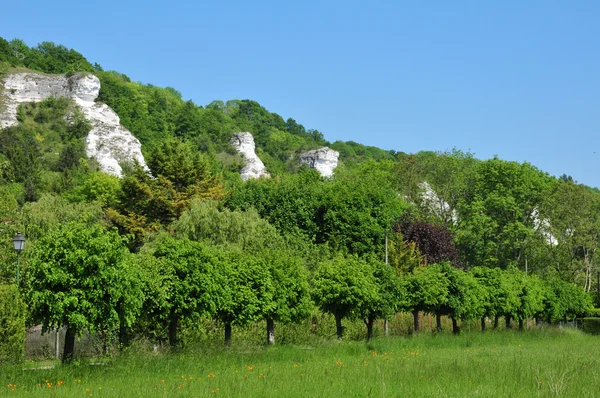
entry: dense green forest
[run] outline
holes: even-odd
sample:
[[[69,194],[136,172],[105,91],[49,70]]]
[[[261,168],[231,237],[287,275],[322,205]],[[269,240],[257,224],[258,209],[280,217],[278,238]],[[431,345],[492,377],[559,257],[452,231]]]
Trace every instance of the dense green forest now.
[[[65,356],[70,358],[76,335],[84,331],[99,332],[123,343],[140,336],[182,346],[181,331],[208,317],[223,326],[229,344],[233,326],[265,320],[272,342],[275,322],[296,322],[319,310],[335,317],[339,338],[343,337],[343,319],[364,319],[370,337],[374,320],[388,318],[401,311],[451,317],[457,332],[460,320],[493,319],[496,325],[500,316],[520,322],[533,317],[553,322],[586,313],[599,293],[600,193],[565,176],[555,178],[529,164],[494,159],[482,160],[459,150],[410,154],[388,151],[351,142],[327,142],[323,133],[271,112],[253,100],[214,101],[204,107],[183,99],[179,91],[136,82],[121,73],[104,70],[74,50],[47,41],[31,48],[18,39],[8,42],[0,37],[0,78],[7,73],[27,70],[57,74],[89,71],[101,80],[100,101],[110,106],[141,143],[150,173],[137,164],[123,165],[124,175],[121,179],[100,172],[93,159],[86,159],[83,140],[91,127],[71,100],[51,99],[18,107],[19,125],[0,130],[0,283],[21,293],[1,299],[23,301],[28,311],[16,323],[42,324],[46,330],[65,325],[68,329]],[[228,144],[233,132],[250,131],[271,177],[243,183],[238,173],[243,161]],[[323,178],[315,171],[300,166],[292,159],[302,151],[327,146],[340,152],[340,162],[333,178]],[[16,255],[11,239],[19,231],[28,239],[20,260],[21,280],[15,278]]]

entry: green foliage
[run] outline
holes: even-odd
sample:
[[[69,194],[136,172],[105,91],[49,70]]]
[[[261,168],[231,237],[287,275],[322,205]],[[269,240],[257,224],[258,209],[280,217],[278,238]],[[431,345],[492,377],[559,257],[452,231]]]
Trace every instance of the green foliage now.
[[[85,176],[85,177],[73,190],[65,195],[70,200],[74,202],[96,202],[103,208],[116,206],[120,189],[120,182],[118,177],[103,173],[104,172],[95,172]]]
[[[583,331],[587,333],[594,334],[600,334],[600,318],[594,317],[585,317],[587,318],[583,318]]]
[[[221,263],[215,253],[199,243],[183,239],[175,239],[166,235],[161,235],[156,242],[151,243],[142,250],[141,263],[146,275],[146,294],[150,299],[145,302],[143,324],[146,333],[151,332],[160,337],[164,337],[159,328],[167,331],[170,344],[177,347],[181,343],[178,333],[182,322],[190,322],[197,321],[203,315],[213,315],[220,308],[225,299],[226,274],[221,267]]]
[[[18,182],[24,184],[24,201],[32,202],[37,200],[43,192],[61,192],[72,187],[77,177],[87,172],[87,165],[83,139],[91,127],[72,100],[64,98],[49,98],[39,103],[19,105],[19,125],[6,128],[0,132],[0,182]]]
[[[153,149],[149,157],[147,163],[151,171],[154,176],[161,176],[171,181],[177,191],[183,190],[193,185],[199,184],[210,177],[210,173],[208,163],[200,153],[192,150],[191,146],[175,139],[170,139],[163,142]]]
[[[245,325],[262,318],[275,311],[274,288],[269,272],[269,268],[262,257],[249,255],[239,250],[223,249],[218,252],[220,271],[224,278],[222,301],[217,305],[216,318],[224,324]]]
[[[256,210],[252,209],[245,211],[231,211],[227,209],[219,210],[216,202],[210,201],[194,200],[187,211],[182,214],[178,221],[172,224],[172,228],[178,236],[187,238],[196,241],[205,241],[215,245],[232,244],[247,252],[254,253],[261,250],[280,248],[284,246],[283,240],[276,229],[265,220],[260,218]]]
[[[253,207],[258,211],[259,215],[267,220],[280,231],[284,234],[298,235],[309,241],[315,241],[319,232],[318,218],[322,193],[324,186],[318,173],[312,170],[305,170],[296,175],[285,175],[278,179],[264,179],[249,181],[232,192],[226,200],[225,205],[232,209],[248,210]]]
[[[62,225],[75,221],[85,225],[91,226],[100,222],[103,216],[102,210],[97,204],[91,203],[70,203],[65,199],[60,196],[49,194],[43,194],[37,202],[25,204],[22,209],[21,223],[22,231],[28,240],[34,241],[44,237],[52,231]]]
[[[188,208],[191,201],[198,198],[217,200],[221,199],[223,194],[223,187],[218,179],[207,174],[194,176],[203,180],[195,180],[193,185],[187,186],[176,186],[174,182],[168,178],[177,178],[173,175],[166,177],[160,174],[157,179],[149,175],[139,164],[135,164],[132,171],[121,179],[121,188],[118,194],[116,208],[109,209],[107,213],[112,222],[117,225],[122,233],[135,235],[133,246],[140,246],[146,233],[152,231],[156,231],[162,225],[167,225],[175,220]]]
[[[434,314],[447,305],[449,292],[450,281],[443,272],[442,267],[438,264],[431,265],[417,268],[414,269],[412,274],[407,277],[407,299],[408,297],[407,309],[411,309],[414,311],[423,311],[427,313]]]
[[[511,279],[507,277],[505,272],[497,268],[476,267],[471,270],[471,273],[478,282],[482,289],[479,296],[483,306],[483,312],[482,316],[493,317],[509,314],[514,312],[520,302],[516,290],[512,284]]]
[[[99,225],[89,225],[71,222],[50,231],[36,241],[31,250],[24,274],[24,297],[29,306],[31,324],[41,324],[44,332],[65,325],[70,329],[80,332],[84,330],[95,331],[112,331],[121,325],[130,326],[138,315],[144,298],[139,283],[139,273],[131,256],[123,244],[122,240],[115,231],[107,231]]]
[[[26,307],[18,292],[16,286],[12,285],[0,285],[0,363],[10,363],[21,362],[24,358],[26,331],[25,325]]]
[[[320,202],[317,223],[319,230],[316,241],[320,243],[328,243],[335,249],[363,255],[371,253],[381,254],[384,248],[386,231],[390,229],[393,222],[401,216],[408,206],[397,194],[393,188],[389,179],[389,172],[392,164],[383,162],[377,163],[370,161],[362,164],[353,170],[342,170],[331,180],[326,182],[323,197]]]
[[[554,321],[560,321],[589,313],[592,306],[592,299],[590,295],[584,291],[581,287],[555,277],[549,279],[543,280],[543,289],[544,305],[543,316],[550,324]]]
[[[588,308],[587,312],[585,313],[586,317],[595,317],[600,318],[600,308]]]
[[[273,288],[272,306],[264,313],[264,317],[268,318],[284,323],[298,322],[309,317],[314,307],[310,294],[309,275],[300,257],[294,252],[288,249],[267,249],[259,254],[264,260],[268,269],[270,278]]]
[[[90,72],[94,72],[94,67],[79,53],[62,45],[57,45],[52,42],[42,42],[35,47],[29,48],[21,39],[14,39],[8,44],[5,39],[0,38],[0,61],[6,62],[12,66],[24,66],[30,69],[47,73],[62,74],[83,71]]]
[[[508,162],[495,158],[478,164],[475,179],[467,197],[459,212],[460,224],[457,235],[458,245],[463,254],[463,260],[468,268],[478,265],[506,268],[511,264],[524,263],[525,255],[531,246],[536,226],[536,210],[542,202],[552,181],[548,176],[527,163]]]
[[[342,338],[341,320],[348,317],[355,318],[367,314],[369,308],[373,309],[373,304],[377,305],[381,303],[378,293],[377,281],[373,273],[373,269],[369,263],[355,256],[346,257],[338,255],[332,259],[322,262],[318,265],[313,277],[313,297],[315,302],[320,309],[335,316],[338,324],[338,337]]]

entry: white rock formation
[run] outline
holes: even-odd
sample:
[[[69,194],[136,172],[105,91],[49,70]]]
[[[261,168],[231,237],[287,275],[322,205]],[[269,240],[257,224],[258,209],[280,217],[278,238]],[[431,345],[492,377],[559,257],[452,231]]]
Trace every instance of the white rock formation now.
[[[420,182],[419,185],[422,191],[421,195],[421,199],[425,208],[429,209],[431,212],[437,216],[452,222],[455,224],[458,222],[458,216],[456,210],[451,208],[449,204],[435,192],[427,182]]]
[[[17,108],[20,103],[31,102],[38,102],[50,97],[62,97],[73,98],[93,127],[86,139],[86,150],[88,158],[95,158],[104,172],[115,175],[120,176],[122,172],[119,162],[137,160],[142,166],[146,167],[144,158],[141,152],[141,143],[126,129],[120,125],[120,120],[117,114],[106,105],[94,102],[98,96],[100,88],[100,81],[96,76],[89,74],[75,74],[70,76],[60,75],[49,75],[38,73],[19,73],[8,75],[3,81],[4,88],[3,93],[4,109],[0,109],[0,128],[17,124]]]
[[[337,167],[339,155],[339,152],[336,151],[327,147],[322,147],[322,148],[302,153],[298,158],[300,163],[307,165],[311,168],[316,170],[324,177],[331,177],[335,168]]]
[[[534,229],[539,232],[543,237],[547,244],[551,246],[555,246],[559,243],[556,237],[552,235],[551,231],[551,227],[550,223],[548,219],[541,219],[537,208],[534,208],[531,215],[533,219]],[[572,232],[573,231],[567,231],[567,233]]]
[[[248,132],[234,133],[230,143],[242,156],[245,162],[245,164],[240,173],[243,181],[250,179],[256,179],[264,176],[269,177],[271,176],[267,171],[262,161],[258,157],[255,152],[255,143],[252,134]]]

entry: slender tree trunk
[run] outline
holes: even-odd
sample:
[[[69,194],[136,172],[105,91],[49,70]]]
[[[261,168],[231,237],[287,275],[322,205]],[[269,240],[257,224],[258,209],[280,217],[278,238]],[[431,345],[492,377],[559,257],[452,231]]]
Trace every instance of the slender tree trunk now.
[[[343,336],[343,329],[344,329],[342,325],[342,318],[340,315],[336,314],[335,313],[336,327],[336,331],[338,340],[342,340]]]
[[[384,319],[384,334],[386,337],[389,336],[389,324],[388,319]]]
[[[269,317],[266,321],[267,325],[267,344],[270,345],[274,345],[275,343],[275,323],[273,319]]]
[[[519,330],[522,331],[524,330],[524,321],[523,319],[519,319],[518,322],[519,326]]]
[[[225,346],[229,347],[231,345],[232,333],[232,327],[231,322],[227,322],[224,326],[224,334],[225,332],[224,340]]]
[[[506,329],[510,329],[512,328],[511,321],[511,317],[510,315],[506,315],[505,317],[505,321]]]
[[[455,334],[459,334],[460,332],[460,327],[458,325],[457,321],[455,317],[451,317],[452,321],[452,325],[453,333]]]
[[[497,315],[497,313],[494,317],[494,329],[497,329],[499,325],[499,321],[500,315]]]
[[[486,319],[487,318],[483,317],[481,319],[481,330],[482,332],[486,330]]]
[[[415,310],[411,313],[413,314],[414,332],[419,332],[419,311]]]
[[[168,327],[168,333],[169,343],[172,347],[176,347],[179,345],[178,330],[178,320],[179,319],[175,318],[170,320]]]
[[[437,332],[442,332],[441,315],[440,313],[436,313],[436,328]]]
[[[62,363],[68,363],[72,361],[74,356],[74,347],[75,343],[76,331],[74,328],[68,327],[66,331],[64,347],[63,354]]]
[[[369,340],[373,338],[373,331],[374,319],[370,317],[368,319],[364,321],[366,325],[367,329],[367,340]]]

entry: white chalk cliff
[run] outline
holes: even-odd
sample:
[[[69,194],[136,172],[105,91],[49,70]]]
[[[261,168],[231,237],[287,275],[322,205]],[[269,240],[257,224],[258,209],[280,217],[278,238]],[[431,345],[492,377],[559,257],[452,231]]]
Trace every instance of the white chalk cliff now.
[[[440,218],[444,219],[448,222],[451,222],[455,224],[458,222],[458,216],[456,210],[451,208],[449,204],[435,192],[427,182],[421,182],[419,185],[421,189],[421,199],[423,202],[424,207]]]
[[[324,177],[331,177],[338,163],[339,153],[336,151],[327,147],[322,147],[322,148],[306,152],[299,155],[298,159],[301,164],[307,165],[311,168],[316,170]]]
[[[258,157],[255,152],[255,143],[252,134],[248,132],[234,133],[230,143],[243,157],[245,164],[240,173],[242,180],[245,181],[249,179],[256,179],[264,176],[266,177],[270,177],[270,175],[267,171],[262,161]]]
[[[100,80],[95,76],[90,74],[58,75],[49,75],[38,73],[18,73],[7,75],[2,81],[4,88],[3,93],[4,109],[0,109],[0,128],[17,124],[17,108],[20,103],[33,102],[38,102],[50,97],[61,97],[72,98],[92,125],[92,129],[86,138],[86,153],[89,158],[95,158],[98,162],[102,171],[114,175],[121,176],[122,170],[119,163],[136,160],[146,169],[145,161],[141,152],[141,143],[126,129],[120,125],[120,120],[117,114],[106,105],[94,102],[99,95],[100,87]]]

